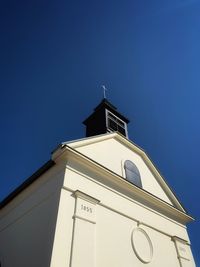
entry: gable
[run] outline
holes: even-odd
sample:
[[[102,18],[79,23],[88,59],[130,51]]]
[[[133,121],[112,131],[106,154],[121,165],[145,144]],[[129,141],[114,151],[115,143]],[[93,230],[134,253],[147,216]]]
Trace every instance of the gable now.
[[[134,163],[138,170],[140,174],[142,184],[142,188],[146,191],[160,199],[176,207],[183,209],[178,201],[159,173],[156,169],[153,164],[145,153],[145,152],[129,141],[116,133],[112,134],[108,134],[91,138],[87,138],[81,141],[73,142],[67,145],[93,160],[117,174],[126,179],[126,175],[124,167],[125,160],[129,160]]]

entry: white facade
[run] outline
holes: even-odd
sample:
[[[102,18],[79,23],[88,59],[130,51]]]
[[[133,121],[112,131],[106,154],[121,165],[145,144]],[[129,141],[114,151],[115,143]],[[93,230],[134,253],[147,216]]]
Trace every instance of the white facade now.
[[[190,247],[190,241],[187,233],[186,224],[193,220],[186,212],[147,156],[144,151],[117,133],[111,133],[64,144],[53,153],[52,158],[55,164],[1,208],[0,233],[0,255],[1,267],[11,267],[15,266],[26,267],[50,267],[123,267],[139,266],[160,267],[194,267],[195,265]],[[124,166],[124,160],[131,160],[137,167],[141,176],[143,188],[139,188],[126,180]]]

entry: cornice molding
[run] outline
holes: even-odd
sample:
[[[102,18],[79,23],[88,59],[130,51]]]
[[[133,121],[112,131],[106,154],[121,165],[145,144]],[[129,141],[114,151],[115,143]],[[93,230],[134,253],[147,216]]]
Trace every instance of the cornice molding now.
[[[55,153],[53,159],[57,164],[60,161],[67,161],[71,160],[76,162],[80,165],[84,166],[87,169],[97,174],[104,179],[109,179],[110,186],[115,185],[119,188],[123,189],[123,192],[127,192],[130,196],[130,193],[134,199],[135,198],[142,203],[147,203],[150,208],[160,212],[161,213],[172,218],[173,219],[183,224],[185,224],[193,220],[193,218],[183,211],[171,205],[155,196],[148,192],[132,184],[119,175],[105,167],[91,159],[81,153],[73,148],[66,145],[60,149],[56,151],[56,155]]]
[[[94,204],[97,204],[101,201],[87,194],[85,194],[85,193],[78,190],[74,192],[74,194],[76,198],[80,198]]]
[[[147,153],[140,147],[130,140],[125,137],[119,133],[114,132],[116,133],[108,133],[100,135],[77,140],[70,142],[63,143],[62,147],[68,146],[74,149],[82,147],[87,145],[91,145],[96,143],[105,141],[106,140],[113,139],[119,142],[123,145],[124,145],[131,150],[139,155],[150,170],[156,179],[157,181],[161,186],[174,205],[176,207],[184,212],[186,212],[186,210],[185,209],[169,186],[164,178]]]

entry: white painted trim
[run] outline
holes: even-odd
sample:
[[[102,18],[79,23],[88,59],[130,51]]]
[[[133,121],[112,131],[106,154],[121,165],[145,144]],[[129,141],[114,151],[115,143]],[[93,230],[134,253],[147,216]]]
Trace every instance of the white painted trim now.
[[[115,209],[110,206],[109,206],[102,202],[100,202],[99,205],[100,206],[122,216],[131,220],[137,223],[138,226],[142,226],[142,225],[162,234],[172,239],[175,237],[171,235],[166,232],[154,227],[153,226],[142,221],[137,219],[138,218],[129,215],[125,213]],[[117,194],[124,198],[125,198],[132,202],[137,204],[137,205],[141,206],[150,211],[168,220],[184,229],[186,229],[186,226],[183,225],[155,211],[150,209],[135,201],[119,193]],[[70,191],[68,192],[74,193],[72,192],[76,193],[73,190],[67,187],[63,186],[63,190]],[[188,244],[191,244],[187,241],[189,240],[180,239],[182,240]],[[115,190],[110,190],[113,191]],[[87,176],[86,178],[88,178]],[[117,193],[116,191],[115,193]]]
[[[121,119],[116,115],[114,113],[107,109],[105,109],[106,115],[105,113],[106,117],[106,127],[109,131],[110,130],[110,132],[115,132],[113,131],[110,129],[109,129],[108,125],[108,121],[109,113],[113,116],[117,118],[116,119],[120,120],[124,125],[125,135],[126,133],[126,138],[128,138],[128,136],[127,123]]]
[[[62,150],[62,152],[60,156],[62,156],[62,160],[68,160],[69,158],[77,162],[77,160],[81,167],[81,165],[88,168],[90,171],[94,172],[99,175],[100,178],[106,176],[107,179],[109,179],[110,183],[116,184],[124,190],[130,193],[131,192],[132,193],[138,198],[144,201],[148,200],[149,204],[156,207],[165,214],[170,214],[178,218],[185,223],[190,221],[194,219],[193,218],[182,211],[172,206],[166,202],[149,193],[148,192],[133,185],[128,182],[122,177],[94,161],[85,156],[79,152],[69,147],[64,147],[66,148]]]
[[[89,222],[93,224],[96,224],[96,222],[92,220],[90,220],[78,215],[74,215],[73,218],[74,219],[79,219]]]
[[[94,198],[93,197],[86,194],[85,193],[78,190],[74,192],[74,194],[76,198],[77,198],[77,197],[87,201],[93,204],[97,204],[101,201]]]
[[[57,159],[66,148],[66,147],[70,147],[74,149],[87,145],[96,143],[101,142],[105,140],[114,139],[120,142],[139,155],[143,159],[147,166],[150,170],[168,197],[171,201],[176,207],[184,212],[185,212],[185,210],[172,191],[156,168],[153,163],[143,149],[139,147],[135,144],[123,136],[115,132],[116,133],[109,133],[102,135],[87,138],[81,141],[76,141],[78,142],[71,143],[64,148],[59,148],[52,154],[52,158],[55,162]]]

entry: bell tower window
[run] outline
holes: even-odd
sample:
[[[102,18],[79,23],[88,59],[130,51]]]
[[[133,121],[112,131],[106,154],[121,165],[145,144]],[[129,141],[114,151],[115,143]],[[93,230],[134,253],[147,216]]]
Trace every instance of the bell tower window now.
[[[127,126],[129,122],[129,120],[117,110],[117,108],[113,105],[106,99],[104,98],[100,103],[94,110],[92,114],[86,119],[85,119],[83,123],[86,127],[86,135],[87,137],[96,135],[103,134],[110,132],[117,132],[128,138],[128,133]]]
[[[115,115],[109,111],[107,109],[106,111],[106,117],[107,129],[112,132],[113,131],[117,131],[123,135],[127,137],[128,137],[127,131],[127,127],[126,123],[119,118]]]

